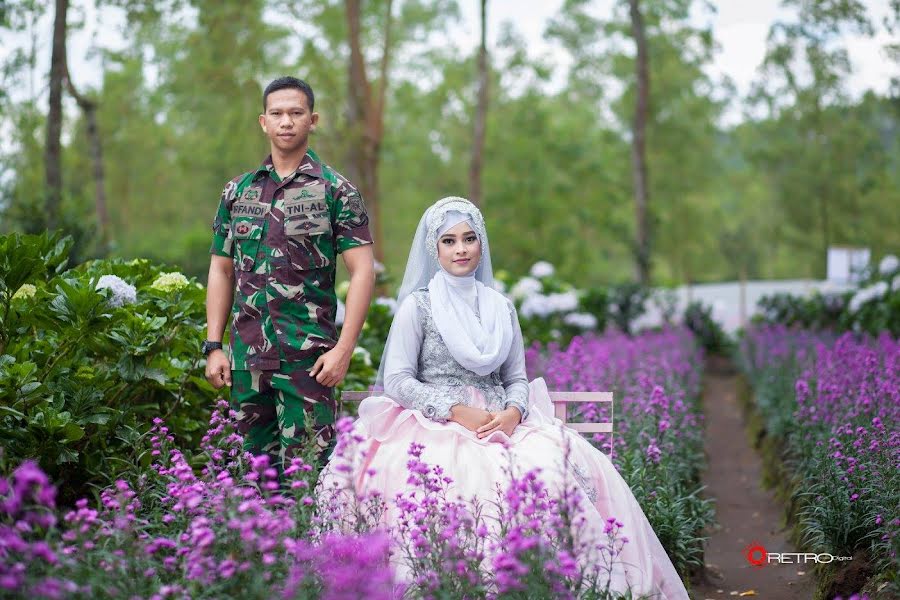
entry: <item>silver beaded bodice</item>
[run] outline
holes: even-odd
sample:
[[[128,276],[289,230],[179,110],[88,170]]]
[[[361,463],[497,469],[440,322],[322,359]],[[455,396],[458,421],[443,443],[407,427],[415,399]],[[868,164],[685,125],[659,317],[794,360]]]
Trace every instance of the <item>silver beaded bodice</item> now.
[[[456,404],[472,405],[472,396],[466,386],[477,388],[485,398],[485,409],[491,411],[501,410],[511,405],[517,406],[525,418],[527,414],[527,380],[504,383],[500,371],[481,376],[465,368],[454,359],[437,329],[432,316],[430,298],[425,288],[412,293],[423,335],[417,366],[416,378],[409,378],[398,384],[395,393],[397,400],[407,407],[419,410],[426,416],[437,421],[446,421],[450,415],[450,408]],[[521,344],[521,333],[513,343]],[[516,319],[511,309],[510,318]]]

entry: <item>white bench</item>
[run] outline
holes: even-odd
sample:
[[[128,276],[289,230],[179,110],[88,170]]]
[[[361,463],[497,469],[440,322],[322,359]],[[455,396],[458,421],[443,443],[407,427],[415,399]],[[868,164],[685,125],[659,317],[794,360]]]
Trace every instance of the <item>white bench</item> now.
[[[613,392],[583,392],[561,391],[550,391],[549,395],[554,407],[554,415],[572,429],[581,433],[610,433],[610,447],[612,447],[614,412]],[[610,407],[609,416],[609,421],[597,422],[568,422],[568,407],[574,403],[608,403]],[[358,402],[378,392],[370,391],[342,391],[341,396],[341,402]]]

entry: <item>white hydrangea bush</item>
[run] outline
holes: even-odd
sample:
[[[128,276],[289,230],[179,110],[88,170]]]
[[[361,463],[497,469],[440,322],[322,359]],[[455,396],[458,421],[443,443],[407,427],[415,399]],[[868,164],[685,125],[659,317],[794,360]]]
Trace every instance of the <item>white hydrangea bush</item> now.
[[[137,300],[137,291],[135,287],[116,275],[104,275],[100,277],[95,286],[96,291],[107,289],[112,292],[109,302],[112,307],[121,307],[130,304],[134,304]]]
[[[559,278],[555,266],[548,261],[536,261],[526,274],[514,282],[507,278],[507,296],[517,307],[519,319],[526,342],[537,341],[563,340],[568,337],[597,330],[601,325],[597,316],[586,311],[581,304],[586,292]]]
[[[173,292],[183,288],[189,285],[189,280],[181,272],[165,272],[160,274],[150,285],[151,289],[167,293]]]

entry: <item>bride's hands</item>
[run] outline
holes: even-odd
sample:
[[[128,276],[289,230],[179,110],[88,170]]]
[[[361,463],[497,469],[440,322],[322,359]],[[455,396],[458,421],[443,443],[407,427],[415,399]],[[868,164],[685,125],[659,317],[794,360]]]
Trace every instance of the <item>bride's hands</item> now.
[[[514,430],[521,421],[522,414],[518,408],[511,406],[490,416],[494,417],[487,423],[478,428],[476,431],[478,438],[483,438],[488,436],[497,431],[502,431],[508,436],[512,436]]]
[[[475,432],[492,420],[493,416],[490,412],[482,409],[461,404],[457,404],[451,407],[451,415],[449,420],[457,423],[469,430]]]

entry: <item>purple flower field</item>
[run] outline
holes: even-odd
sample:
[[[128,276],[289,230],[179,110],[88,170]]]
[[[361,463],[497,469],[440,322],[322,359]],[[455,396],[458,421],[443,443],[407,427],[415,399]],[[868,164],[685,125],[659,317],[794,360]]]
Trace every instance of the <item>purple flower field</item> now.
[[[714,521],[712,503],[698,496],[701,472],[706,464],[703,449],[702,417],[699,404],[703,359],[703,351],[690,331],[684,328],[669,328],[659,331],[649,331],[633,337],[618,333],[577,337],[564,349],[550,344],[546,350],[535,344],[525,352],[529,376],[544,376],[550,390],[595,391],[613,391],[615,403],[614,428],[611,458],[631,488],[675,566],[683,574],[703,566],[703,543],[699,533]],[[580,418],[570,419],[591,421],[608,420],[607,406],[585,405]],[[609,435],[595,434],[594,441],[606,451],[610,451]]]
[[[900,342],[886,333],[874,338],[797,330],[769,324],[749,330],[740,351],[742,365],[754,388],[755,400],[770,433],[785,444],[787,465],[794,476],[793,500],[797,503],[802,542],[809,550],[851,557],[868,567],[874,589],[886,588],[900,594],[900,429]]]
[[[544,376],[549,389],[579,391],[613,391],[615,398],[616,414],[613,459],[617,461],[622,453],[643,449],[651,463],[658,463],[661,457],[659,448],[664,448],[666,456],[700,447],[702,417],[696,405],[700,390],[703,352],[687,329],[670,329],[660,332],[651,332],[635,337],[614,333],[603,336],[576,337],[566,349],[562,350],[551,344],[547,353],[535,344],[525,353],[529,376]],[[606,420],[610,415],[600,412],[604,407],[587,405],[582,414],[584,420]],[[609,449],[609,442],[598,433],[596,441],[605,443],[605,449]]]
[[[70,507],[56,507],[56,489],[36,463],[28,461],[10,467],[0,479],[0,595],[52,598],[79,597],[167,598],[223,597],[237,595],[248,598],[331,598],[458,597],[487,598],[540,597],[609,597],[604,578],[629,535],[613,516],[604,526],[609,541],[601,548],[585,548],[578,539],[580,489],[575,483],[561,494],[550,494],[537,472],[513,473],[509,487],[495,499],[505,517],[499,534],[489,533],[475,510],[447,498],[448,479],[437,468],[420,461],[421,448],[409,448],[408,472],[417,492],[400,498],[353,497],[316,488],[319,469],[310,452],[290,460],[281,483],[267,459],[244,454],[226,401],[218,401],[200,452],[193,456],[177,448],[165,423],[157,419],[146,439],[153,458],[149,467],[134,466],[125,478]],[[710,507],[694,495],[702,457],[696,400],[699,388],[701,355],[689,332],[670,330],[631,338],[615,336],[576,338],[568,348],[529,349],[530,376],[544,375],[551,389],[612,390],[616,395],[615,461],[681,572],[703,560],[699,533],[712,517]],[[342,433],[335,453],[351,460],[356,447],[347,418],[338,423]],[[395,503],[401,516],[390,531],[378,523],[387,503]],[[398,562],[411,574],[399,586]],[[598,407],[587,406],[582,416],[596,419]],[[680,523],[679,528],[658,527],[658,523]]]

